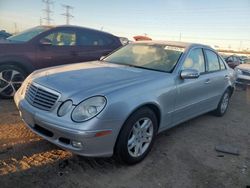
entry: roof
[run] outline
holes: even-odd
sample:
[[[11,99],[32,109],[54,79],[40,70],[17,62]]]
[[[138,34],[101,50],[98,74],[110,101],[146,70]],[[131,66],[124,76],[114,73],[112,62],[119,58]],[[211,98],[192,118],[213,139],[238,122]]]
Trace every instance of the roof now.
[[[84,29],[91,30],[92,31],[105,33],[110,35],[114,35],[112,34],[101,30],[95,29],[94,29],[86,27],[79,26],[73,25],[57,25],[59,26],[54,26],[54,28],[69,28]]]
[[[178,41],[163,41],[153,40],[151,41],[139,41],[134,43],[138,43],[153,44],[160,44],[174,46],[178,47],[187,48],[195,45],[207,47],[211,48],[209,46],[201,44],[195,43],[182,42]]]

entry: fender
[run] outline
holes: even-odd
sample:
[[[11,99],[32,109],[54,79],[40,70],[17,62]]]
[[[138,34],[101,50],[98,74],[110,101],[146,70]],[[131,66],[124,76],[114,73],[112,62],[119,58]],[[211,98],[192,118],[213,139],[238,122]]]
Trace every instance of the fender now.
[[[27,57],[21,56],[15,56],[11,55],[9,56],[1,56],[0,59],[0,65],[15,65],[21,68],[22,68],[29,74],[35,70],[36,70],[34,66],[32,64],[31,59],[30,61]]]

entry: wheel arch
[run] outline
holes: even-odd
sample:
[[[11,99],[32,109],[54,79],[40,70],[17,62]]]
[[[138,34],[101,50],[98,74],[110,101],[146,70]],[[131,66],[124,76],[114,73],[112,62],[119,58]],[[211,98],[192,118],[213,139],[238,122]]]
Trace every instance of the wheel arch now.
[[[28,75],[29,74],[35,70],[36,69],[32,66],[33,65],[26,60],[20,59],[6,59],[1,61],[0,62],[0,66],[5,65],[16,66],[21,69],[25,71]]]
[[[155,114],[157,119],[157,133],[160,125],[161,119],[161,111],[158,105],[154,103],[150,102],[152,103],[148,102],[150,103],[145,103],[138,106],[133,109],[125,119],[125,122],[124,120],[123,124],[120,129],[117,137],[116,138],[115,144],[113,149],[114,151],[117,145],[117,142],[123,128],[127,120],[137,111],[143,108],[148,108],[152,110]]]
[[[159,128],[160,123],[161,119],[161,112],[159,106],[157,104],[150,102],[152,103],[145,103],[138,106],[133,109],[129,114],[124,122],[125,125],[125,123],[129,117],[130,117],[137,111],[143,108],[148,108],[154,112],[157,118],[157,125],[158,127],[156,128]],[[123,125],[121,128],[122,130]]]
[[[233,94],[235,89],[233,86],[229,86],[228,85],[227,90],[229,90],[230,94],[230,98]]]

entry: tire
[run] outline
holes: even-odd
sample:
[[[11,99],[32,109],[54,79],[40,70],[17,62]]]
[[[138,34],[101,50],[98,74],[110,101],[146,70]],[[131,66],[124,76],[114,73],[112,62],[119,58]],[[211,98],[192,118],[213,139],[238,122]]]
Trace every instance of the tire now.
[[[26,78],[27,74],[25,71],[18,67],[13,65],[1,65],[0,68],[0,98],[4,99],[8,99],[13,98],[13,97],[15,93],[21,85],[25,78]]]
[[[131,115],[127,120],[123,126],[118,137],[115,149],[115,156],[118,161],[127,164],[131,165],[139,162],[143,160],[147,155],[151,149],[157,132],[158,124],[157,118],[154,112],[150,108],[145,107],[138,110]]]
[[[230,99],[230,93],[229,89],[227,89],[222,96],[216,110],[213,111],[214,115],[218,116],[219,117],[223,116],[226,112],[227,111]]]

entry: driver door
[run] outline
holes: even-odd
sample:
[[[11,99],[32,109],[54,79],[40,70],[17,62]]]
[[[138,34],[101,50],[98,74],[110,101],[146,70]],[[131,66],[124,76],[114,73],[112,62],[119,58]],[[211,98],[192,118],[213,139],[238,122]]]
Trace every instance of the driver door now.
[[[53,31],[44,37],[40,39],[39,44],[37,50],[37,67],[39,68],[43,68],[47,67],[60,65],[64,64],[77,62],[77,57],[75,53],[73,53],[77,50],[76,43],[76,31],[71,29],[70,30],[64,29],[63,30],[59,30]]]
[[[202,48],[195,48],[190,51],[183,64],[182,70],[187,69],[195,69],[200,72],[200,76],[195,79],[182,79],[180,76],[177,80],[177,94],[174,114],[173,115],[173,124],[177,124],[196,116],[200,114],[206,110],[209,105],[208,99],[210,95],[209,84],[210,79],[208,74],[206,72],[205,60]]]

